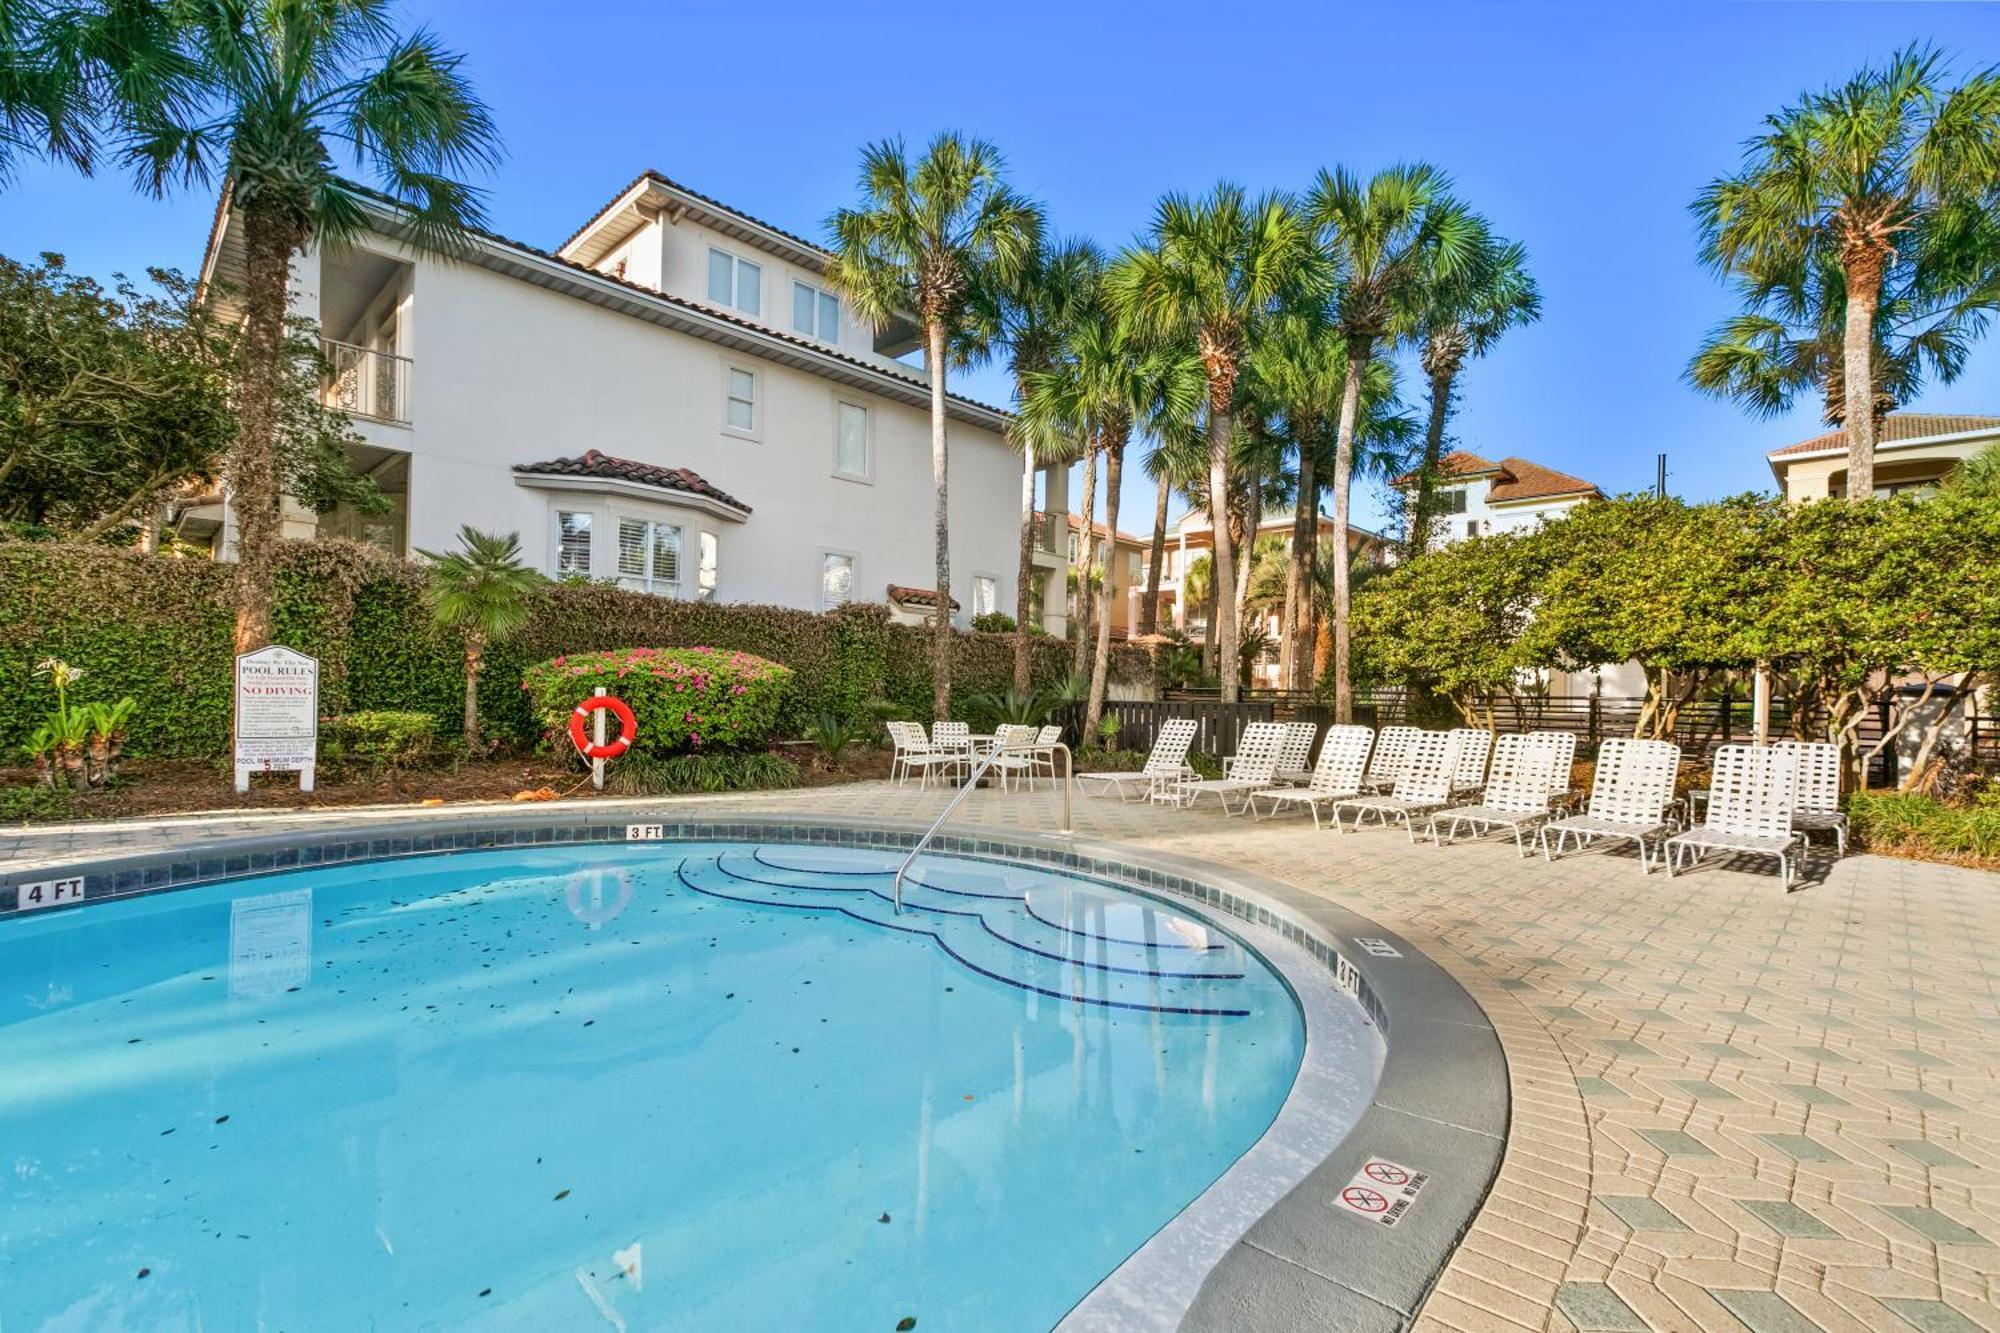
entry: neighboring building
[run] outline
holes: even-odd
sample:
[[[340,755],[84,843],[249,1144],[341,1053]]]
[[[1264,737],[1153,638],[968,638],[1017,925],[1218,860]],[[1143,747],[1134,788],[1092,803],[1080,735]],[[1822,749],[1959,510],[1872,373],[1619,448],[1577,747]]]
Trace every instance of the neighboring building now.
[[[1446,543],[1467,537],[1532,529],[1590,499],[1604,498],[1595,484],[1521,458],[1511,457],[1494,462],[1462,450],[1445,454],[1439,464],[1437,534]],[[1414,499],[1417,476],[1414,472],[1396,478],[1393,484]]]
[[[551,576],[590,576],[659,595],[820,609],[852,599],[882,600],[892,585],[931,599],[935,565],[927,381],[899,359],[917,346],[914,327],[870,328],[827,284],[830,255],[817,246],[648,171],[626,188],[553,253],[488,234],[451,262],[399,242],[394,205],[368,198],[374,229],[350,245],[317,247],[294,262],[293,312],[319,322],[332,370],[326,400],[350,413],[363,440],[352,460],[392,497],[394,512],[380,517],[287,509],[287,534],[352,536],[399,553],[450,548],[461,524],[520,535],[527,561]],[[985,606],[1014,607],[1020,458],[1003,440],[1006,412],[956,395],[948,401],[952,470],[951,561],[960,621]],[[243,228],[225,192],[203,264],[203,284],[225,306],[243,276]],[[1067,491],[1067,467],[1053,467],[1041,479],[1051,496]],[[224,511],[214,546],[226,556],[234,538]],[[1042,552],[1036,567],[1060,577],[1061,558]],[[1060,597],[1047,604],[1056,628],[1064,621]]]
[[[1121,531],[1113,539],[1110,529],[1102,522],[1093,525],[1096,541],[1095,562],[1104,569],[1104,583],[1100,590],[1102,606],[1109,606],[1113,639],[1127,638],[1137,633],[1138,607],[1144,589],[1143,562],[1149,539]],[[1081,562],[1082,517],[1074,513],[1043,511],[1037,513],[1039,532],[1055,539],[1060,532],[1061,551],[1066,565],[1063,577],[1068,616],[1075,617],[1077,594],[1069,585],[1067,569]]]
[[[1964,460],[2000,444],[2000,417],[1897,412],[1884,417],[1876,444],[1874,494],[1880,496],[1904,492],[1928,493]],[[1844,433],[1834,431],[1769,452],[1767,459],[1784,500],[1793,502],[1846,495],[1847,447]]]

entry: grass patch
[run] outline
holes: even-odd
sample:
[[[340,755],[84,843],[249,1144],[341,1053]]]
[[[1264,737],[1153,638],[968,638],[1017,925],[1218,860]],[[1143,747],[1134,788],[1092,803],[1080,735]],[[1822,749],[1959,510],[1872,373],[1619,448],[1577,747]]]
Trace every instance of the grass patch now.
[[[2000,803],[1990,795],[1976,802],[1952,803],[1917,794],[1864,792],[1853,795],[1848,812],[1856,840],[1868,850],[2000,869]]]

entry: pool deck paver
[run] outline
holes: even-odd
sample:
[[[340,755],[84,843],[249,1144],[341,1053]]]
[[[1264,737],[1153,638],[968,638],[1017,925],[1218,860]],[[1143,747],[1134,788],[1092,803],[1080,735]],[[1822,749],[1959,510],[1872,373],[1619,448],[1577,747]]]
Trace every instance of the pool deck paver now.
[[[1816,856],[1804,885],[1788,896],[1762,867],[1712,864],[1670,880],[1619,851],[1579,853],[1550,866],[1516,857],[1510,839],[1414,847],[1396,830],[1337,835],[1296,819],[1267,822],[1094,799],[1076,801],[1077,834],[1236,866],[1325,896],[1400,934],[1445,967],[1487,1012],[1507,1054],[1513,1106],[1501,1174],[1418,1318],[1417,1329],[1471,1333],[1717,1330],[1721,1333],[2000,1332],[2000,875],[1870,856]],[[26,865],[283,831],[271,816],[219,816],[183,822],[0,834],[0,861]],[[943,793],[876,784],[642,804],[655,809],[752,809],[916,821],[942,809]],[[975,792],[953,822],[1047,831],[1058,823],[1054,796]],[[327,812],[301,828],[377,817]],[[399,816],[463,816],[462,805]]]

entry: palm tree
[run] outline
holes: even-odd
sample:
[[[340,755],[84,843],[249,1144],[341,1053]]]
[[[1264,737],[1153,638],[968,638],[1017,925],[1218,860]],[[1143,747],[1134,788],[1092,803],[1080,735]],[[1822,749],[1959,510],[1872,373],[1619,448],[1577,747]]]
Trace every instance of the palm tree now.
[[[531,594],[544,583],[542,576],[521,561],[518,533],[497,536],[466,525],[460,530],[460,549],[447,554],[420,551],[432,564],[422,593],[438,624],[461,633],[464,647],[465,693],[462,730],[466,745],[476,751],[480,744],[477,690],[487,650],[492,644],[507,639],[527,622],[531,613]]]
[[[1484,230],[1478,219],[1450,196],[1450,179],[1432,165],[1392,165],[1365,182],[1343,169],[1321,171],[1303,206],[1336,267],[1335,316],[1346,345],[1348,364],[1339,417],[1333,479],[1333,518],[1336,552],[1349,550],[1350,496],[1363,383],[1374,357],[1387,353],[1414,333],[1416,317],[1432,284],[1454,281],[1478,252]],[[1337,722],[1352,722],[1351,641],[1351,584],[1348,559],[1334,560],[1334,709]]]
[[[933,709],[935,719],[948,717],[951,670],[951,586],[947,484],[946,387],[948,345],[968,326],[968,311],[1007,287],[1030,262],[1040,241],[1042,221],[1038,207],[1005,184],[1002,157],[992,145],[947,131],[932,139],[921,158],[911,163],[901,139],[873,143],[862,151],[861,206],[837,211],[827,223],[835,259],[831,278],[862,316],[880,325],[900,316],[914,315],[923,329],[930,391],[937,594],[933,625]]]
[[[280,525],[279,407],[289,360],[285,329],[291,260],[310,245],[354,237],[370,224],[362,193],[338,175],[337,149],[376,178],[394,204],[403,237],[423,248],[454,253],[483,219],[478,194],[458,177],[498,161],[498,141],[486,109],[461,71],[461,59],[424,32],[400,34],[383,4],[370,0],[327,0],[323,3],[115,5],[107,14],[159,14],[155,35],[172,43],[165,54],[144,48],[128,26],[105,47],[70,46],[58,57],[84,68],[97,61],[119,83],[135,63],[186,71],[185,83],[113,106],[126,157],[149,192],[162,195],[175,185],[220,182],[226,199],[243,224],[246,256],[241,366],[233,392],[239,429],[224,468],[237,525],[236,648],[241,653],[268,643]],[[55,42],[88,43],[91,30],[53,25]]]
[[[1009,350],[1017,407],[1027,398],[1027,377],[1051,367],[1069,328],[1095,298],[1104,263],[1102,252],[1092,243],[1079,240],[1041,245],[1000,295],[999,336]],[[1036,510],[1034,497],[1038,468],[1074,454],[1074,439],[1047,440],[1038,445],[1010,426],[1012,443],[1022,451],[1023,467],[1014,647],[1014,688],[1024,692],[1030,688]]]
[[[100,6],[42,4],[32,0],[0,0],[0,186],[10,181],[18,157],[41,156],[88,174],[94,168],[103,132],[136,119],[186,110],[194,74],[180,39],[175,6],[155,0],[131,0]]]
[[[1145,243],[1122,257],[1109,278],[1115,308],[1144,336],[1161,343],[1191,342],[1202,360],[1207,386],[1208,456],[1211,494],[1226,497],[1230,492],[1236,386],[1244,358],[1278,303],[1294,290],[1318,282],[1321,274],[1311,236],[1283,195],[1268,194],[1252,199],[1238,186],[1223,183],[1201,200],[1172,193],[1161,200]],[[1233,546],[1222,514],[1214,516],[1215,586],[1232,591],[1236,581]],[[1218,597],[1220,660],[1235,661],[1238,631],[1233,596]],[[1233,703],[1239,696],[1234,671],[1222,672],[1222,699]]]
[[[1847,496],[1860,501],[1872,495],[1876,423],[1875,321],[1886,300],[1917,290],[1936,300],[1936,285],[1956,285],[1971,272],[1992,272],[1990,210],[2000,183],[2000,70],[1983,70],[1949,93],[1937,87],[1942,71],[1935,53],[1914,47],[1898,53],[1883,67],[1866,67],[1842,85],[1813,93],[1766,120],[1765,130],[1747,143],[1740,172],[1712,181],[1691,206],[1702,236],[1701,257],[1721,274],[1742,280],[1754,314],[1770,303],[1792,312],[1823,312],[1806,323],[1816,332],[1825,316],[1840,312],[1843,403],[1839,415],[1848,445]]]
[[[1534,322],[1540,317],[1540,292],[1526,269],[1526,249],[1517,242],[1500,241],[1484,229],[1479,249],[1454,277],[1428,284],[1420,319],[1420,363],[1429,384],[1429,414],[1415,500],[1411,509],[1410,554],[1419,556],[1427,546],[1434,513],[1439,468],[1458,375],[1467,358],[1485,356],[1507,330]]]

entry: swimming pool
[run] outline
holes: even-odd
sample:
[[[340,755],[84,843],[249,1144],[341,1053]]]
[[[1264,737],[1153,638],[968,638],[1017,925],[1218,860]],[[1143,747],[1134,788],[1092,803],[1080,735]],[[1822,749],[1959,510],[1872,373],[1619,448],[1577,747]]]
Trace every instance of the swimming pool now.
[[[0,922],[0,1328],[834,1328],[1047,1329],[1256,1143],[1287,1099],[1307,1041],[1298,1003],[1283,980],[1235,935],[1185,908],[1045,868],[939,855],[918,862],[898,917],[887,900],[891,851],[782,843],[683,843],[511,849],[316,869]]]

